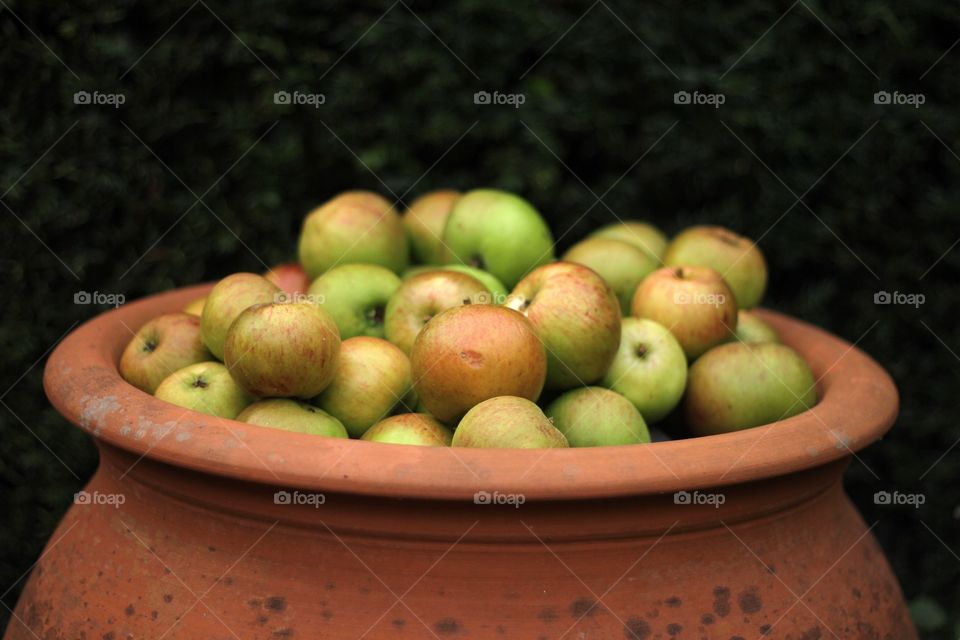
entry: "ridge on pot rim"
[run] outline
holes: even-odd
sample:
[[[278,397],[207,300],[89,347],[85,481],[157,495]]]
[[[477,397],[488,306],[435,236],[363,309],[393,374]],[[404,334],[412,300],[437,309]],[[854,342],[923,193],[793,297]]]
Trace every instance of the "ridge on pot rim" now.
[[[815,467],[853,454],[881,437],[893,425],[898,409],[897,389],[888,374],[870,357],[841,339],[811,325],[771,311],[759,313],[776,327],[783,339],[806,359],[818,380],[818,403],[813,409],[778,423],[726,434],[642,445],[550,450],[464,449],[405,446],[328,438],[276,430],[192,412],[157,399],[122,380],[116,365],[133,331],[157,315],[181,309],[187,303],[205,294],[213,284],[204,284],[151,296],[99,315],[69,334],[49,357],[44,376],[44,389],[57,411],[100,441],[172,465],[247,481],[314,490],[427,499],[471,499],[476,492],[494,490],[524,495],[527,500],[562,500],[659,493],[753,481]]]

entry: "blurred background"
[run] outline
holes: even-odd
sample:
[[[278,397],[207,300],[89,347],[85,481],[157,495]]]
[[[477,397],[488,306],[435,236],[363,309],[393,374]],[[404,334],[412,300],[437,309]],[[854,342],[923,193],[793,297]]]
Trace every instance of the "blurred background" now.
[[[539,3],[485,1],[352,3],[275,1],[71,2],[0,0],[0,263],[3,364],[0,383],[0,587],[3,625],[48,537],[98,463],[91,440],[61,419],[45,400],[40,381],[45,357],[67,331],[110,306],[84,303],[80,292],[136,297],[294,258],[300,220],[309,209],[342,190],[363,187],[404,203],[433,188],[491,186],[517,191],[549,219],[561,251],[601,224],[628,218],[648,219],[671,234],[692,223],[716,222],[758,240],[772,271],[766,306],[798,316],[858,344],[890,370],[901,391],[901,418],[887,438],[862,453],[847,473],[847,489],[889,556],[924,638],[956,638],[960,632],[960,426],[958,422],[960,230],[960,5],[930,1],[668,3],[615,0]],[[923,494],[922,506],[875,504],[877,491]]]

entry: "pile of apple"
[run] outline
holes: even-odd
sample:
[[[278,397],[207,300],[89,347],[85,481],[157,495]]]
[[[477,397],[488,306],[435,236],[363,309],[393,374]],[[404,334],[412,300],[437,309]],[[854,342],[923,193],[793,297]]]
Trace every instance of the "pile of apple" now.
[[[522,198],[503,191],[480,189],[467,192],[437,191],[418,198],[402,216],[380,195],[360,191],[344,192],[306,215],[299,241],[299,264],[282,265],[265,274],[230,274],[182,312],[159,316],[142,327],[123,353],[119,371],[128,382],[170,403],[207,414],[289,431],[409,445],[514,448],[620,445],[651,442],[648,425],[679,415],[692,435],[716,434],[774,422],[806,410],[817,402],[813,375],[801,356],[780,342],[776,330],[750,310],[760,302],[767,283],[766,261],[754,242],[720,227],[698,225],[669,240],[652,225],[634,220],[600,228],[556,260],[552,234],[537,210]]]

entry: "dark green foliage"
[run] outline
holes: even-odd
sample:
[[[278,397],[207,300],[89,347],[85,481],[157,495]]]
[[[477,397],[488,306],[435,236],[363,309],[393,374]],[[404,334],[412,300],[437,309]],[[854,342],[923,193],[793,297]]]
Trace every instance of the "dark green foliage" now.
[[[515,2],[398,3],[208,2],[8,2],[0,11],[0,181],[2,233],[3,343],[0,474],[4,494],[0,585],[5,589],[30,567],[68,503],[97,464],[94,448],[48,406],[41,389],[42,354],[73,324],[101,310],[72,304],[75,291],[121,292],[130,298],[292,258],[299,221],[307,209],[344,188],[371,188],[406,200],[434,187],[490,185],[517,191],[535,203],[549,220],[563,248],[616,216],[649,218],[671,233],[693,222],[713,221],[759,238],[773,274],[767,305],[809,320],[855,342],[886,365],[902,390],[902,416],[890,436],[861,455],[847,475],[848,489],[883,545],[928,637],[957,637],[960,573],[956,479],[960,456],[957,395],[960,340],[957,318],[960,245],[932,266],[960,236],[960,83],[960,47],[944,55],[960,34],[960,8],[944,2],[731,3]],[[873,505],[875,490],[923,491],[928,501],[919,509]],[[673,104],[675,91],[723,92],[727,101],[718,109]],[[73,104],[77,90],[124,93],[121,108]],[[521,108],[473,104],[477,90],[524,93]],[[273,104],[278,90],[325,93],[322,107]],[[924,94],[921,108],[873,104],[876,90]],[[878,290],[926,294],[922,307],[874,305]],[[21,583],[2,598],[12,608]]]

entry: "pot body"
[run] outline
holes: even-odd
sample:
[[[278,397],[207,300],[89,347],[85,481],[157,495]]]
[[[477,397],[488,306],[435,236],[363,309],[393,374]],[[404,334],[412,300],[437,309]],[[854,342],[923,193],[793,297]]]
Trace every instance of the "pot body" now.
[[[870,531],[843,492],[841,478],[847,459],[772,478],[680,494],[667,493],[586,500],[551,500],[490,492],[472,500],[410,499],[332,492],[320,494],[211,475],[149,459],[99,441],[101,466],[85,490],[88,502],[72,506],[31,575],[5,636],[9,640],[36,638],[258,638],[562,638],[760,638],[916,638],[899,587]]]

